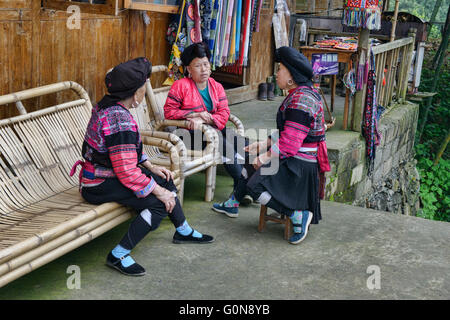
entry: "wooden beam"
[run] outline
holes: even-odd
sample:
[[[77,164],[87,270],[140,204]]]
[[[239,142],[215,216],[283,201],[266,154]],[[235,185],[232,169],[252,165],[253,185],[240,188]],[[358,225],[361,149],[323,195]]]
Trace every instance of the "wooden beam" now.
[[[361,132],[361,127],[363,111],[364,110],[366,93],[367,86],[365,84],[362,90],[356,92],[354,98],[353,106],[352,111],[352,120],[351,127],[352,125],[352,130],[357,132]],[[365,29],[360,29],[358,40],[358,49],[360,53],[360,57],[364,54],[366,55],[366,59],[368,59],[369,41],[369,33],[370,33],[368,29],[364,28]],[[346,120],[344,114],[344,122]]]
[[[171,5],[165,5],[149,3],[135,2],[131,0],[124,0],[124,7],[130,9],[141,10],[159,12],[177,14],[179,10],[179,6]]]
[[[391,43],[395,38],[395,34],[396,26],[398,18],[399,2],[399,0],[396,0],[394,14],[392,21],[392,26],[390,39]]]

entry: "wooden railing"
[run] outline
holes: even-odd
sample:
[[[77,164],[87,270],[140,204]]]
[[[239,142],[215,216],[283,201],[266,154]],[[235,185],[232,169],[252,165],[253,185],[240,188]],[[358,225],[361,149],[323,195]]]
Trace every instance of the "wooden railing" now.
[[[403,102],[405,100],[408,87],[408,81],[415,41],[415,30],[411,29],[408,37],[373,47],[372,51],[374,55],[375,62],[376,84],[376,94],[377,104],[387,108],[395,101]],[[355,93],[353,106],[351,116],[351,127],[353,131],[361,132],[361,124],[363,117],[363,113],[366,100],[367,84],[360,90]],[[369,46],[369,31],[365,29],[359,34],[358,51],[366,53]]]
[[[414,37],[408,37],[374,47],[372,50],[375,58],[376,73],[377,85],[376,83],[377,103],[385,108],[390,106],[391,102],[395,101],[401,101],[405,100],[408,86],[408,80],[412,59],[412,53],[414,49]]]

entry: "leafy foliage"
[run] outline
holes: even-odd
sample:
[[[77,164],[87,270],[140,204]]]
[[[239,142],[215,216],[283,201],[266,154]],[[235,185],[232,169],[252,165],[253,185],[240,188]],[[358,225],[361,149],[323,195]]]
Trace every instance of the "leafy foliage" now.
[[[435,71],[430,69],[432,60],[439,42],[432,42],[434,49],[427,51],[424,60],[424,66],[422,71],[421,84],[419,91],[424,92],[429,92],[433,78],[439,76],[438,86],[436,92],[426,124],[420,141],[416,141],[415,150],[416,151],[417,167],[421,177],[421,186],[420,195],[423,208],[417,215],[430,219],[450,222],[450,148],[447,148],[442,157],[437,165],[433,165],[433,161],[442,142],[446,137],[450,121],[450,86],[447,85],[450,81],[450,70],[448,52],[447,53],[445,62],[439,75],[436,75]],[[420,111],[418,127],[421,126],[423,119],[423,113],[426,103],[425,101],[420,104]]]

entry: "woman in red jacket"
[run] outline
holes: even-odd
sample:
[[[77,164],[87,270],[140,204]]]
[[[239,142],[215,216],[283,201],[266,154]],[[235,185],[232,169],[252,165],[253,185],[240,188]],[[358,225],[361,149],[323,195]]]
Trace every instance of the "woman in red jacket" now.
[[[227,171],[233,178],[235,186],[240,176],[246,156],[243,150],[244,147],[248,145],[248,139],[236,134],[232,131],[225,128],[229,118],[230,112],[226,95],[223,86],[210,77],[211,73],[210,60],[211,54],[208,47],[205,43],[199,42],[186,47],[181,56],[182,63],[185,67],[185,78],[175,81],[170,90],[164,108],[165,118],[176,120],[188,120],[190,124],[189,133],[191,140],[184,143],[190,144],[191,148],[195,146],[202,146],[202,141],[195,141],[193,137],[201,137],[201,135],[196,135],[193,131],[199,129],[202,124],[208,124],[220,131],[219,137],[223,146],[222,151],[224,166]],[[243,200],[242,204],[248,204],[251,200],[247,195]],[[179,132],[183,138],[184,133]],[[241,150],[237,149],[239,145]]]

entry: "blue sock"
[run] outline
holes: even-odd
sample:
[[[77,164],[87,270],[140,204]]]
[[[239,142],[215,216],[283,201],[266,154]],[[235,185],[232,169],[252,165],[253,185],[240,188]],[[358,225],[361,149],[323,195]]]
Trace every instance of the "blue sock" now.
[[[293,224],[301,224],[302,220],[302,211],[295,210],[297,211],[292,212],[294,213],[290,216],[290,218]],[[293,226],[294,233],[301,233],[302,231],[302,230],[301,226]]]
[[[185,220],[183,224],[175,229],[182,235],[185,236],[190,235],[193,229],[188,225],[187,220]],[[195,230],[194,231],[192,235],[194,237],[199,238],[203,237],[201,236],[203,235]]]
[[[120,258],[131,252],[131,250],[126,249],[119,245],[117,245],[112,251],[112,255],[117,258]],[[127,267],[135,263],[135,261],[130,257],[132,256],[129,256],[122,260],[121,259],[121,264],[125,267]]]
[[[224,206],[227,207],[239,207],[239,201],[236,200],[234,194],[232,194],[230,198],[223,203]]]

